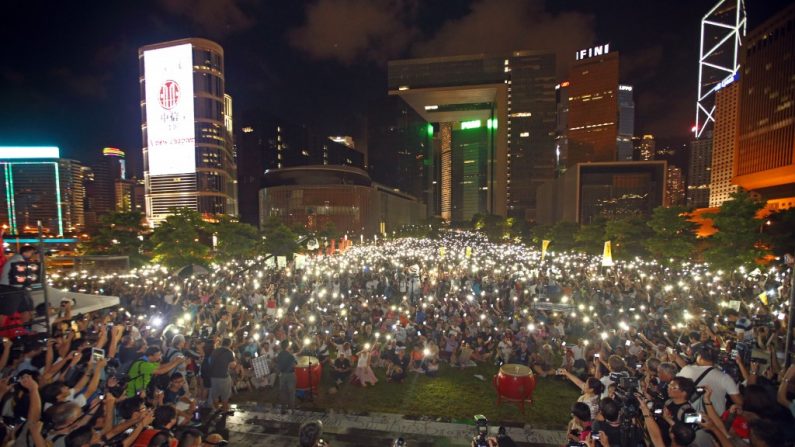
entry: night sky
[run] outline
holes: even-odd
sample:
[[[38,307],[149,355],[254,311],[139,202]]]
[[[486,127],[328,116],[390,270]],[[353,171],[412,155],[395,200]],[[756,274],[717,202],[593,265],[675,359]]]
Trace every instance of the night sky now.
[[[686,143],[694,118],[700,19],[715,0],[662,1],[612,0],[592,1],[554,0],[291,0],[269,1],[245,0],[174,0],[62,1],[6,0],[0,18],[0,31],[4,44],[0,61],[0,144],[45,144],[61,146],[63,155],[86,160],[105,146],[120,147],[139,160],[141,146],[137,48],[143,45],[186,37],[204,37],[217,41],[225,48],[226,89],[235,101],[235,119],[255,108],[292,122],[305,123],[329,134],[361,135],[368,102],[386,95],[386,61],[390,59],[529,49],[551,49],[557,51],[559,80],[563,80],[577,49],[609,42],[612,50],[621,52],[621,81],[635,86],[636,134],[652,133],[665,144]],[[783,0],[745,0],[750,29],[790,2]]]

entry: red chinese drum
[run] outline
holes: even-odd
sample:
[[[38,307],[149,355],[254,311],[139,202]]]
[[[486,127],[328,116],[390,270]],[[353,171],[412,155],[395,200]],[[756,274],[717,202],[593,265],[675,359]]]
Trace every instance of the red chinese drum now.
[[[322,371],[321,365],[317,358],[309,356],[302,356],[297,358],[297,365],[295,366],[296,380],[296,390],[307,390],[312,389],[312,393],[316,394],[321,379]]]
[[[535,378],[530,368],[526,366],[517,364],[506,364],[501,367],[499,373],[494,376],[494,383],[497,393],[497,403],[500,404],[502,400],[514,401],[519,403],[521,410],[524,411],[524,401],[532,401],[532,396],[536,385]]]

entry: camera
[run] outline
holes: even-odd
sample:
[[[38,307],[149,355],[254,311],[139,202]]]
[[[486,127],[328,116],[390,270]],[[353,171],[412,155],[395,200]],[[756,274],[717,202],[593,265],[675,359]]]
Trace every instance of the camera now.
[[[686,413],[684,416],[684,420],[683,422],[687,424],[699,424],[702,422],[702,418],[701,414],[697,413]]]
[[[471,444],[475,447],[488,447],[489,445],[487,437],[489,429],[488,424],[487,418],[483,415],[475,415],[474,419],[476,427],[476,433]]]

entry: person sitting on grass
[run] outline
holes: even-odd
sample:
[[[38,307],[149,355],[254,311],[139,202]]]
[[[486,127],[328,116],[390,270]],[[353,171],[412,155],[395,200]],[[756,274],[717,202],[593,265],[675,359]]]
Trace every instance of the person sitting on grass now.
[[[411,354],[410,371],[415,372],[423,372],[422,366],[424,359],[423,347],[419,344],[416,344]]]
[[[337,353],[337,357],[332,364],[332,376],[337,387],[346,381],[352,370],[352,366],[350,358],[347,357],[341,352]]]
[[[368,344],[364,346],[366,347],[357,353],[357,367],[352,379],[354,380],[364,387],[376,385],[377,379],[370,365],[370,352],[371,348]]]
[[[404,349],[400,349],[396,352],[396,356],[392,360],[390,364],[387,368],[387,381],[401,383],[405,379],[409,364],[409,358],[406,354]]]
[[[474,351],[473,350],[468,342],[463,341],[459,349],[457,356],[457,365],[461,368],[476,366],[475,362],[471,360]]]

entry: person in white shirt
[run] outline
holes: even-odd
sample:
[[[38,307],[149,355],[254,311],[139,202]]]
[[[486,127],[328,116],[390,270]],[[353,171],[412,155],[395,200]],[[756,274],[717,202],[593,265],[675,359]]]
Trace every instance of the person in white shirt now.
[[[695,386],[706,386],[710,387],[712,391],[711,402],[714,408],[719,415],[725,411],[726,396],[728,396],[735,405],[742,406],[742,398],[738,386],[731,377],[713,365],[717,356],[716,349],[704,348],[699,353],[696,360],[696,364],[684,366],[677,376],[689,378],[695,382],[710,368],[712,368]]]

